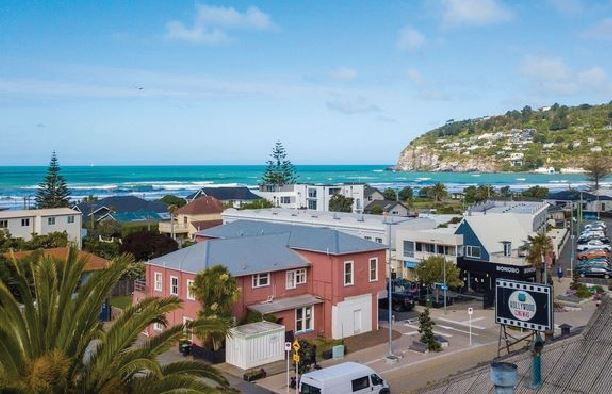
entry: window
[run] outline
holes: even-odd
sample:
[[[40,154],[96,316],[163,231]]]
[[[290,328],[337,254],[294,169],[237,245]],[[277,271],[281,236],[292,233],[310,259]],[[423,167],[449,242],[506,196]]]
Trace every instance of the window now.
[[[308,198],[316,198],[317,196],[317,190],[314,188],[309,188],[308,191]]]
[[[281,196],[280,198],[280,202],[283,204],[289,204],[291,201],[291,197],[289,196]]]
[[[480,247],[476,246],[466,246],[466,250],[465,254],[467,257],[480,258],[481,256],[481,254]]]
[[[74,215],[71,215],[67,217],[67,223],[69,224],[73,224],[74,222]]]
[[[162,277],[163,279],[162,273],[154,273],[154,290],[160,292],[161,292],[163,288],[162,283]]]
[[[8,228],[8,220],[4,219],[2,220],[0,220],[0,228],[4,228],[2,229]]]
[[[354,262],[352,261],[346,261],[348,262],[344,262],[344,284],[345,286],[354,284]]]
[[[364,239],[367,240],[371,241],[372,239],[372,237],[370,236],[364,236]]]
[[[312,330],[314,329],[313,308],[312,306],[305,307],[296,309],[296,332],[302,332]]]
[[[504,254],[502,254],[506,257],[510,257],[511,255],[511,243],[509,242],[503,242]]]
[[[189,300],[195,300],[195,295],[193,291],[193,288],[194,280],[187,280],[186,283],[186,298]]]
[[[369,381],[369,377],[367,376],[363,376],[365,377],[358,378],[351,381],[352,385],[352,391],[354,392],[366,389],[370,386]]]
[[[153,326],[153,330],[158,331],[163,331],[163,325],[160,323],[154,323]]]
[[[256,274],[252,276],[252,287],[255,288],[261,287],[268,286],[270,281],[270,274],[268,273],[263,273],[259,274]]]
[[[170,279],[170,294],[174,295],[178,295],[178,278],[176,277],[171,276]]]
[[[404,257],[414,257],[414,248],[415,246],[413,241],[403,241],[404,255]]]
[[[28,218],[22,218],[21,221],[21,226],[24,227],[29,227],[30,225],[30,219]]]
[[[378,386],[383,385],[384,382],[382,378],[381,378],[377,375],[376,374],[372,374],[371,377],[372,385],[374,386]]]
[[[295,289],[296,285],[306,283],[306,268],[301,268],[303,269],[298,269],[294,270],[286,271],[286,289]]]
[[[419,252],[423,251],[423,244],[419,242],[416,242],[415,245],[415,251],[419,251]]]
[[[382,239],[380,238],[375,238],[375,242],[383,244],[382,243]]]
[[[378,259],[376,258],[373,258],[369,259],[369,280],[370,282],[377,281],[378,279]]]
[[[300,393],[303,394],[321,394],[321,389],[316,387],[311,386],[306,383],[302,382],[300,386]]]
[[[48,225],[55,225],[55,217],[48,217]]]
[[[316,210],[317,208],[317,201],[315,200],[308,200],[308,209],[311,210]]]

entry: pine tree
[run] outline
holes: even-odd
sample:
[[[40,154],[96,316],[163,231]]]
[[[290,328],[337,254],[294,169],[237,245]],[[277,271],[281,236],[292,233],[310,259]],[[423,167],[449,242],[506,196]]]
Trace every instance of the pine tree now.
[[[270,155],[271,159],[267,161],[267,166],[263,176],[262,184],[281,186],[295,183],[297,179],[295,168],[291,162],[287,158],[287,154],[281,142],[277,142]]]
[[[429,350],[440,351],[441,347],[440,343],[436,340],[433,334],[433,326],[435,323],[431,320],[429,312],[429,308],[425,308],[425,309],[419,316],[419,333],[421,333],[421,337],[420,341],[425,344],[426,344]]]
[[[65,180],[64,177],[59,174],[60,168],[55,151],[53,151],[47,174],[43,182],[39,184],[39,188],[37,192],[36,199],[37,208],[41,209],[69,207],[69,199],[70,193]]]

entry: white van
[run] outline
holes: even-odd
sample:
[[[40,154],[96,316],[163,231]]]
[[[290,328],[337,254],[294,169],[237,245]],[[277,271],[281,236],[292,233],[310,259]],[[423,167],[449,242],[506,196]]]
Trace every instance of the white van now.
[[[300,381],[300,394],[345,394],[362,393],[389,394],[390,392],[387,382],[377,375],[374,370],[367,366],[356,362],[346,362],[308,373],[301,376]]]

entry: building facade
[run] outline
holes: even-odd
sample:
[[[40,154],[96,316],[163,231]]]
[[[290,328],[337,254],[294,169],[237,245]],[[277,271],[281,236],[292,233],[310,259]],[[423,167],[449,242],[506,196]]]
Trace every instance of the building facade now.
[[[255,193],[273,203],[275,207],[291,209],[303,209],[326,212],[329,211],[329,201],[333,196],[338,194],[348,198],[353,198],[353,212],[362,212],[365,204],[365,184],[291,184],[282,186],[270,185],[262,185]]]
[[[159,222],[159,229],[160,233],[166,234],[180,240],[190,240],[194,239],[196,232],[204,229],[222,224],[221,214],[224,209],[223,204],[218,200],[210,196],[203,196],[190,201],[184,206],[175,211],[171,220]]]
[[[182,308],[167,314],[169,324],[176,324],[195,319],[201,306],[194,296],[191,287],[196,275],[207,267],[219,264],[227,267],[240,289],[240,297],[232,309],[238,325],[243,320],[249,310],[274,315],[279,323],[296,337],[313,338],[320,336],[337,339],[378,328],[377,300],[385,286],[385,246],[334,230],[300,226],[240,220],[225,225],[211,228],[200,232],[200,243],[146,262],[146,284],[134,293],[134,302],[145,297],[175,295],[183,300]],[[147,333],[152,336],[164,329],[160,325],[148,327]]]
[[[67,208],[58,208],[54,209],[14,210],[0,211],[0,231],[7,231],[13,238],[20,238],[26,241],[31,241],[33,234],[44,235],[55,232],[66,232],[68,236],[68,241],[81,247],[81,223],[82,217],[80,212]]]

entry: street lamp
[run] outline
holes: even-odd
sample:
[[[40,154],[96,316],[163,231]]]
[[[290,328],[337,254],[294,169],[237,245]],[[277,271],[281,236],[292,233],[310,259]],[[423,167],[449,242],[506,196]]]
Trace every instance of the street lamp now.
[[[385,212],[385,223],[388,227],[388,248],[387,252],[388,276],[388,322],[389,328],[388,349],[388,353],[387,358],[388,362],[393,363],[397,361],[397,357],[393,354],[392,339],[392,276],[391,253],[392,249],[391,240],[391,225],[394,224],[389,216]]]

